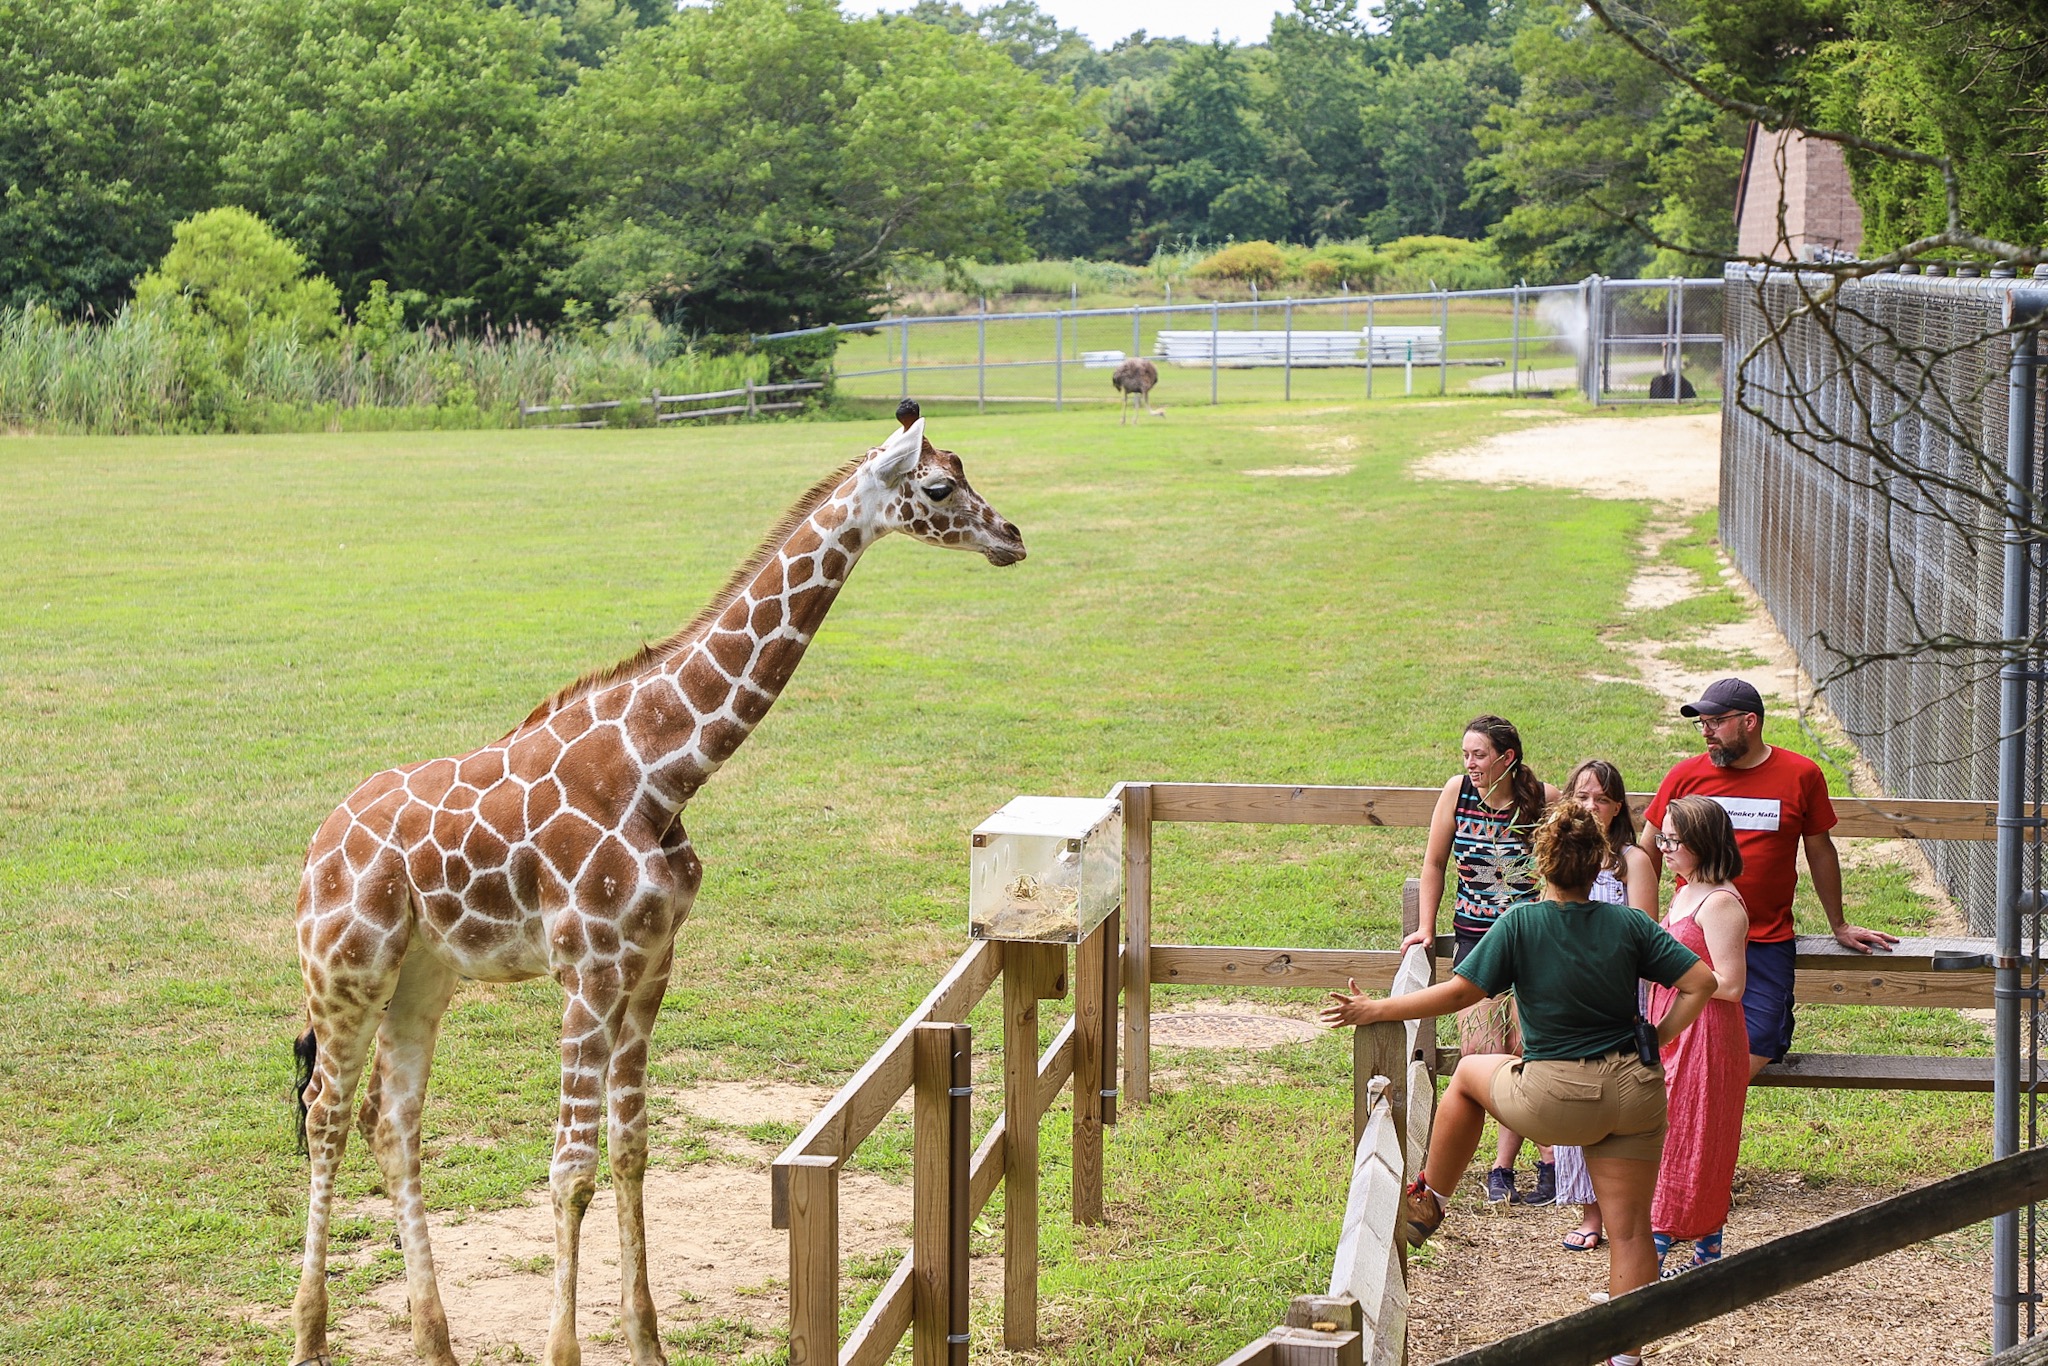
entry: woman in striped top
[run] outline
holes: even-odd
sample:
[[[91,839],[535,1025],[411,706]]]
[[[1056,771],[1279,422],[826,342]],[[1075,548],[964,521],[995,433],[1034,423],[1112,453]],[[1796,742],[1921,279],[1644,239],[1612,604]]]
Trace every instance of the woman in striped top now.
[[[1556,788],[1540,781],[1523,760],[1522,739],[1513,723],[1486,713],[1468,723],[1463,736],[1464,773],[1445,783],[1433,813],[1421,876],[1420,923],[1400,946],[1432,943],[1450,868],[1457,869],[1453,902],[1454,966],[1462,961],[1501,914],[1515,904],[1540,899],[1541,883],[1533,862],[1532,837],[1545,808],[1559,796]],[[1460,1054],[1521,1054],[1521,1040],[1512,996],[1481,1002],[1458,1013]],[[1517,1200],[1513,1168],[1522,1145],[1521,1136],[1503,1128],[1486,1190],[1490,1202]],[[1536,1186],[1528,1203],[1550,1203],[1555,1197],[1555,1175],[1548,1151],[1539,1149]]]

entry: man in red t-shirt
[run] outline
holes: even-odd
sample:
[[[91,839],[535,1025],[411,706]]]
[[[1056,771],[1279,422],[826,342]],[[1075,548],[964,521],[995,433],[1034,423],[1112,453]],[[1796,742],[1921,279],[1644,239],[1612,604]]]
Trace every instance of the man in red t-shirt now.
[[[1787,1052],[1791,1040],[1795,949],[1792,905],[1797,879],[1797,850],[1803,846],[1815,892],[1838,942],[1858,952],[1889,951],[1896,937],[1845,922],[1839,859],[1829,831],[1837,823],[1823,775],[1813,760],[1762,742],[1764,705],[1755,687],[1731,677],[1711,683],[1699,700],[1680,709],[1705,735],[1706,752],[1671,768],[1646,811],[1641,845],[1661,874],[1666,807],[1677,798],[1695,794],[1711,797],[1729,811],[1744,869],[1733,882],[1745,902],[1750,921],[1743,1006],[1750,1045],[1752,1075]]]

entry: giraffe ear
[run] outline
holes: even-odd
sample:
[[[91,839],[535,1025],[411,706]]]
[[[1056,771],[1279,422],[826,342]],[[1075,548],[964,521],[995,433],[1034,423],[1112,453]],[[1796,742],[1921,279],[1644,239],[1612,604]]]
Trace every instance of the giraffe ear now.
[[[908,477],[916,468],[924,445],[924,420],[920,418],[907,427],[898,429],[882,446],[873,466],[877,477],[883,484],[895,484]]]

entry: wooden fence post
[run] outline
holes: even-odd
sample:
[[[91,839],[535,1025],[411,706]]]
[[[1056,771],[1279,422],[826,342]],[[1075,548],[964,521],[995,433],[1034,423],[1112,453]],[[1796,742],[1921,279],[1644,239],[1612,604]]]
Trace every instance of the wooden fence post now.
[[[1140,1107],[1149,1100],[1150,1063],[1149,1046],[1152,872],[1152,832],[1150,788],[1147,784],[1125,784],[1123,797],[1125,833],[1125,896],[1128,943],[1124,958],[1125,1041],[1124,1092],[1129,1104]]]
[[[836,1366],[839,1355],[839,1280],[838,1159],[826,1156],[798,1156],[787,1160],[790,1255],[790,1366]]]
[[[968,1219],[968,1107],[971,1102],[971,1036],[966,1024],[929,1023],[918,1026],[914,1040],[914,1145],[912,1323],[912,1366],[965,1366],[967,1361]]]
[[[1116,985],[1112,972],[1117,950],[1118,916],[1114,912],[1081,942],[1075,954],[1075,984],[1072,1155],[1073,1220],[1078,1224],[1100,1224],[1103,1216],[1103,1128],[1109,1121],[1114,1052]]]
[[[1036,1350],[1039,1235],[1039,1138],[1041,1111],[1038,1092],[1039,1002],[1042,996],[1062,994],[1066,960],[1064,944],[1006,943],[1004,969],[1005,1194],[1004,1341],[1008,1351]]]
[[[1406,1135],[1408,1062],[1407,1029],[1404,1022],[1388,1022],[1354,1029],[1354,1147],[1364,1137],[1371,1110],[1370,1084],[1374,1078],[1385,1078],[1388,1084],[1385,1092],[1391,1112],[1391,1121],[1398,1134]]]

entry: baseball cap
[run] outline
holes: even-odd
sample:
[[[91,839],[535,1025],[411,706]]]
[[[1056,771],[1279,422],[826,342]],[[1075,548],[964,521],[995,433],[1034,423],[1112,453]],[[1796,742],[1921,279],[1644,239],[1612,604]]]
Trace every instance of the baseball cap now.
[[[1691,719],[1704,715],[1713,716],[1736,712],[1750,712],[1760,717],[1764,716],[1764,706],[1760,695],[1752,685],[1738,678],[1725,678],[1714,681],[1706,688],[1698,701],[1680,706],[1681,715]]]

